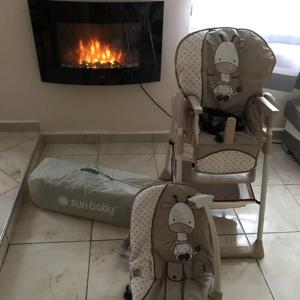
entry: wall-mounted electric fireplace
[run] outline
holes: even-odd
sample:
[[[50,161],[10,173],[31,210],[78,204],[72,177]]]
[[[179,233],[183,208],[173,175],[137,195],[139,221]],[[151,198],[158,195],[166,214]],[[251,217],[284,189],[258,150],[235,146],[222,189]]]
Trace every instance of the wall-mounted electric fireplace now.
[[[163,1],[133,2],[82,2],[39,0],[28,0],[42,81],[48,82],[59,83],[100,85],[105,84],[126,84],[160,81],[163,20]]]

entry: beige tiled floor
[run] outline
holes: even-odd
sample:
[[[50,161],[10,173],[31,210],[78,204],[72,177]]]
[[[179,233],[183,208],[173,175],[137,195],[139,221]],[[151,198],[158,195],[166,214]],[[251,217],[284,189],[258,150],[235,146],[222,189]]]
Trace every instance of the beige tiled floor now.
[[[59,300],[72,299],[84,300],[86,295],[89,254],[90,242],[75,242],[73,243],[53,243],[22,245],[11,245],[0,274],[0,281],[1,299],[13,300],[30,299],[48,300],[55,299]]]
[[[32,132],[1,132],[0,135],[0,243],[1,245],[2,234],[8,218],[10,214],[16,198],[19,191],[20,185],[23,179],[29,163],[30,159],[38,141],[39,134]],[[2,261],[0,256],[0,267]]]
[[[123,239],[128,236],[129,231],[127,228],[117,227],[112,225],[106,224],[99,222],[95,222],[93,223],[92,240],[118,240]]]
[[[90,239],[91,228],[92,222],[89,220],[78,218],[44,210],[41,209],[35,206],[32,201],[28,198],[24,205],[16,224],[15,230],[11,242],[15,244],[28,243],[54,242],[67,241],[89,241]]]
[[[42,210],[34,206],[28,198],[19,218],[4,264],[0,273],[0,295],[6,300],[48,300],[56,299],[114,300],[122,299],[124,288],[128,281],[127,265],[119,256],[120,241],[129,234],[127,229],[90,221]],[[279,147],[275,147],[275,152],[272,157],[264,238],[265,258],[259,261],[246,259],[226,259],[222,261],[222,283],[225,300],[267,300],[272,299],[281,300],[300,299],[299,281],[300,277],[300,264],[298,260],[300,248],[300,167],[293,158],[284,153]],[[48,156],[79,161],[89,164],[99,163],[103,166],[149,175],[156,179],[161,170],[168,149],[166,143],[107,143],[98,145],[48,145],[43,156]],[[214,210],[221,246],[247,245],[254,240],[257,221],[258,206],[254,204],[240,209]],[[255,193],[259,191],[260,177],[258,169],[258,179],[255,183]]]
[[[300,207],[288,189],[286,185],[279,185],[275,186],[269,186],[268,190],[267,201],[267,207],[265,219],[265,232],[279,232],[300,231]],[[257,223],[258,219],[258,211],[259,207],[255,203],[235,210],[241,222],[246,233],[252,233],[256,232]],[[255,194],[258,194],[259,190],[258,186],[254,187]],[[259,199],[259,194],[255,196]],[[299,169],[300,172],[300,166]]]
[[[120,241],[104,241],[98,242],[92,242],[91,248],[89,277],[87,299],[90,300],[97,300],[101,299],[110,300],[117,300],[122,299],[125,288],[129,281],[128,267],[126,262],[119,256]]]
[[[265,234],[264,237],[264,244],[266,255],[259,263],[259,264],[276,299],[281,299],[285,300],[294,299],[299,299],[300,291],[300,287],[299,283],[300,277],[300,264],[299,260],[300,246],[300,232],[293,232],[295,233]],[[256,237],[251,235],[248,240],[252,241]]]
[[[0,231],[3,229],[7,220],[7,218],[11,211],[15,201],[19,188],[17,187],[12,190],[0,196]]]
[[[96,144],[46,144],[44,148],[44,156],[48,156],[51,157],[59,155],[98,155],[98,145]]]
[[[139,154],[141,155],[133,154],[129,155],[128,153],[123,155],[100,155],[99,162],[99,166],[106,167],[114,169],[118,169],[123,171],[127,171],[139,174],[146,175],[157,178],[158,174],[155,166],[155,162],[154,155],[148,154]]]
[[[119,154],[153,154],[154,152],[154,145],[155,144],[147,142],[149,143],[102,143],[100,149],[100,153],[105,155],[106,154],[112,155],[114,154],[118,155]]]
[[[98,155],[57,155],[45,155],[43,154],[41,158],[42,159],[43,159],[47,157],[53,157],[59,159],[65,160],[74,161],[81,163],[84,163],[90,165],[96,165],[98,161]]]

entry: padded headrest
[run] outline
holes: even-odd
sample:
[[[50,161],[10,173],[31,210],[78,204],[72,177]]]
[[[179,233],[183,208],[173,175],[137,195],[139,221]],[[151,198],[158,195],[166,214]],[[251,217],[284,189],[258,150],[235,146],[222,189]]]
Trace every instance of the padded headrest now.
[[[180,43],[177,49],[176,58],[176,73],[178,84],[185,96],[195,95],[204,107],[212,107],[221,109],[238,115],[241,114],[249,97],[261,93],[263,85],[271,76],[276,60],[272,51],[263,38],[253,31],[246,29],[224,28],[211,28],[192,33],[186,36]]]
[[[199,209],[193,204],[189,202],[189,198],[199,193],[199,190],[191,186],[172,183],[169,183],[161,194],[154,213],[152,225],[152,243],[153,251],[159,254],[160,258],[165,261],[171,261],[176,262],[176,251],[175,247],[178,239],[178,233],[185,233],[194,252],[197,247],[201,248],[206,258],[212,259],[212,247],[208,219],[204,208]],[[199,256],[197,254],[194,259],[203,259],[203,254]]]

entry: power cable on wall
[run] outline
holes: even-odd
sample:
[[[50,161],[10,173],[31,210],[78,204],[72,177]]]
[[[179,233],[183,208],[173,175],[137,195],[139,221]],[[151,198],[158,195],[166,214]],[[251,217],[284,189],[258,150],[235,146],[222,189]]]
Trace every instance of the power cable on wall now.
[[[172,115],[170,114],[159,104],[158,103],[147,91],[141,83],[140,86],[143,91],[154,104],[166,115],[170,118],[172,119]]]

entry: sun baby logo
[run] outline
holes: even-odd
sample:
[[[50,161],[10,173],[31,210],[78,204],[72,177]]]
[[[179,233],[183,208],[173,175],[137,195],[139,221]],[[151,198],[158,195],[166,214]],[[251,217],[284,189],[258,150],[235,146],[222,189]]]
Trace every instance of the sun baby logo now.
[[[67,197],[63,196],[59,196],[57,200],[58,204],[62,206],[66,206],[75,207],[79,209],[84,209],[101,212],[107,214],[108,214],[112,217],[113,215],[114,217],[115,209],[114,207],[111,207],[102,203],[96,203],[92,201],[86,202],[79,200],[74,200],[76,199],[69,200]]]

